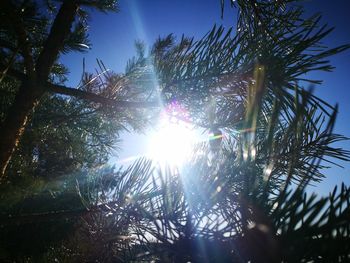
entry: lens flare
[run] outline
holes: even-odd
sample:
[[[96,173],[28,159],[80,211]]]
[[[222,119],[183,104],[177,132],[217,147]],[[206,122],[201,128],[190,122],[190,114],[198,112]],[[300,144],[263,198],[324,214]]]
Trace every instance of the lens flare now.
[[[193,146],[195,142],[195,132],[185,125],[180,123],[169,123],[164,125],[157,131],[153,135],[150,141],[150,152],[149,154],[152,159],[162,164],[167,164],[173,166],[181,166],[186,159],[190,157]]]
[[[193,148],[197,138],[196,131],[191,124],[183,110],[177,103],[172,103],[161,115],[158,128],[156,130],[152,135],[149,144],[149,157],[163,165],[177,166],[181,166],[186,159],[190,158]]]

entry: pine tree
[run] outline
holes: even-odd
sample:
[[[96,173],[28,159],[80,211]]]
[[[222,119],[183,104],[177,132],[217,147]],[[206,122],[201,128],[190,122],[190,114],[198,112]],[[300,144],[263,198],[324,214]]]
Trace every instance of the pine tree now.
[[[5,175],[6,169],[30,121],[32,113],[47,97],[57,94],[85,100],[91,103],[86,106],[91,108],[91,104],[108,106],[112,110],[119,114],[121,119],[126,116],[130,115],[130,109],[146,108],[154,105],[154,102],[137,101],[138,98],[130,98],[128,93],[123,90],[127,85],[125,79],[120,76],[108,76],[114,79],[113,86],[104,84],[100,86],[95,83],[86,82],[78,88],[72,88],[64,86],[67,71],[66,67],[58,62],[60,55],[73,51],[82,52],[89,48],[89,42],[87,36],[87,25],[88,9],[92,8],[104,12],[117,10],[117,1],[106,0],[102,1],[82,1],[78,0],[68,1],[15,1],[7,0],[0,3],[0,18],[2,22],[0,26],[0,50],[1,90],[5,91],[9,81],[12,86],[6,95],[6,99],[2,114],[0,134],[0,164],[1,174]],[[93,80],[98,77],[85,76],[84,80]],[[123,84],[121,89],[117,84],[117,80]]]
[[[63,189],[58,186],[55,201],[64,205],[52,210],[31,212],[39,206],[29,207],[29,212],[12,209],[11,217],[6,214],[1,221],[2,231],[11,237],[11,226],[21,225],[28,229],[46,222],[43,228],[59,231],[59,222],[68,222],[64,229],[74,233],[61,238],[47,237],[46,253],[36,253],[32,260],[74,262],[296,262],[349,262],[350,200],[350,188],[343,184],[340,189],[335,188],[326,198],[306,192],[307,185],[323,180],[326,161],[333,162],[335,158],[349,161],[349,151],[333,147],[332,143],[347,139],[333,132],[337,110],[302,86],[305,82],[318,83],[318,81],[303,79],[303,75],[314,70],[329,71],[333,69],[325,59],[349,47],[343,46],[332,49],[320,46],[320,42],[331,30],[319,26],[320,16],[303,19],[303,8],[294,6],[292,1],[250,1],[240,0],[231,4],[240,8],[237,31],[215,27],[199,41],[184,37],[178,41],[171,35],[156,42],[149,55],[145,55],[142,45],[138,45],[139,54],[128,63],[127,73],[137,77],[135,83],[142,85],[150,74],[158,77],[159,91],[165,105],[177,101],[188,110],[194,123],[216,135],[197,146],[190,161],[180,169],[158,167],[149,160],[141,159],[125,170],[113,171],[90,171],[91,175],[79,174],[67,181]],[[4,237],[2,244],[9,244]]]

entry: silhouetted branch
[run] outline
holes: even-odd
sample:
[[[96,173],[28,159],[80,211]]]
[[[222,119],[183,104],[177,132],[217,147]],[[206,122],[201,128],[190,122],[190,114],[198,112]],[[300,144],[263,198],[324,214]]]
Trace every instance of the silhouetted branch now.
[[[36,65],[36,70],[40,80],[41,79],[45,82],[49,74],[52,66],[57,58],[60,50],[62,47],[65,39],[70,32],[72,24],[73,24],[78,7],[77,2],[73,0],[71,1],[64,1],[54,21],[49,35],[44,45],[44,47],[38,58]]]
[[[52,92],[64,95],[77,97],[78,98],[88,100],[92,102],[99,103],[108,106],[120,108],[124,107],[127,108],[147,108],[158,107],[160,106],[159,102],[152,101],[148,102],[146,101],[142,102],[122,101],[108,98],[89,92],[73,88],[71,88],[60,85],[47,82],[46,85],[47,89]]]

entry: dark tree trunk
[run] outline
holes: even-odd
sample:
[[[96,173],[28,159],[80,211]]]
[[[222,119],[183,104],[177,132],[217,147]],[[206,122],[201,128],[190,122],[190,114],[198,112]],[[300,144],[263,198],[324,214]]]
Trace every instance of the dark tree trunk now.
[[[13,153],[17,146],[26,126],[29,116],[32,111],[38,103],[42,93],[35,89],[33,85],[27,83],[23,83],[20,88],[10,109],[9,110],[5,120],[1,125],[0,130],[0,178],[4,176],[7,167]]]
[[[30,81],[21,80],[23,81],[14,101],[5,119],[0,128],[0,179],[4,176],[7,167],[13,153],[17,146],[26,126],[29,115],[36,106],[44,92],[43,87],[47,80],[54,62],[57,60],[60,51],[64,44],[64,41],[70,33],[71,27],[74,21],[78,6],[77,1],[73,0],[64,0],[58,12],[51,28],[50,33],[46,40],[43,48],[37,60],[35,67],[35,75],[28,78]],[[26,59],[28,61],[32,59],[29,55]]]

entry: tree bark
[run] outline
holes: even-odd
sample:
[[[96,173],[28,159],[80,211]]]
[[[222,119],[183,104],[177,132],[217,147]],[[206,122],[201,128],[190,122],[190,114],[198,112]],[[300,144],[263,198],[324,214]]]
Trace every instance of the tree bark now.
[[[26,80],[22,79],[22,83],[13,103],[10,108],[6,117],[0,128],[0,179],[3,177],[12,155],[17,146],[26,126],[29,115],[36,106],[44,92],[43,86],[46,82],[52,67],[57,58],[66,38],[69,34],[77,11],[78,5],[75,0],[64,0],[56,16],[43,48],[35,64],[35,76],[30,76]],[[20,25],[16,24],[18,37],[23,46],[27,46],[25,34],[25,29]],[[34,68],[34,62],[27,47],[24,58],[27,63],[28,70],[32,71]]]
[[[37,89],[32,85],[25,82],[22,83],[13,103],[10,108],[6,117],[0,128],[0,178],[3,177],[12,155],[17,146],[26,126],[29,115],[38,103],[43,93],[40,89]]]
[[[50,73],[52,67],[54,63],[57,59],[59,55],[61,49],[64,45],[65,40],[71,31],[72,26],[77,12],[78,6],[75,0],[65,0],[62,4],[56,16],[50,31],[49,35],[46,40],[43,49],[40,54],[37,60],[36,65],[37,79],[44,83],[47,79]]]

